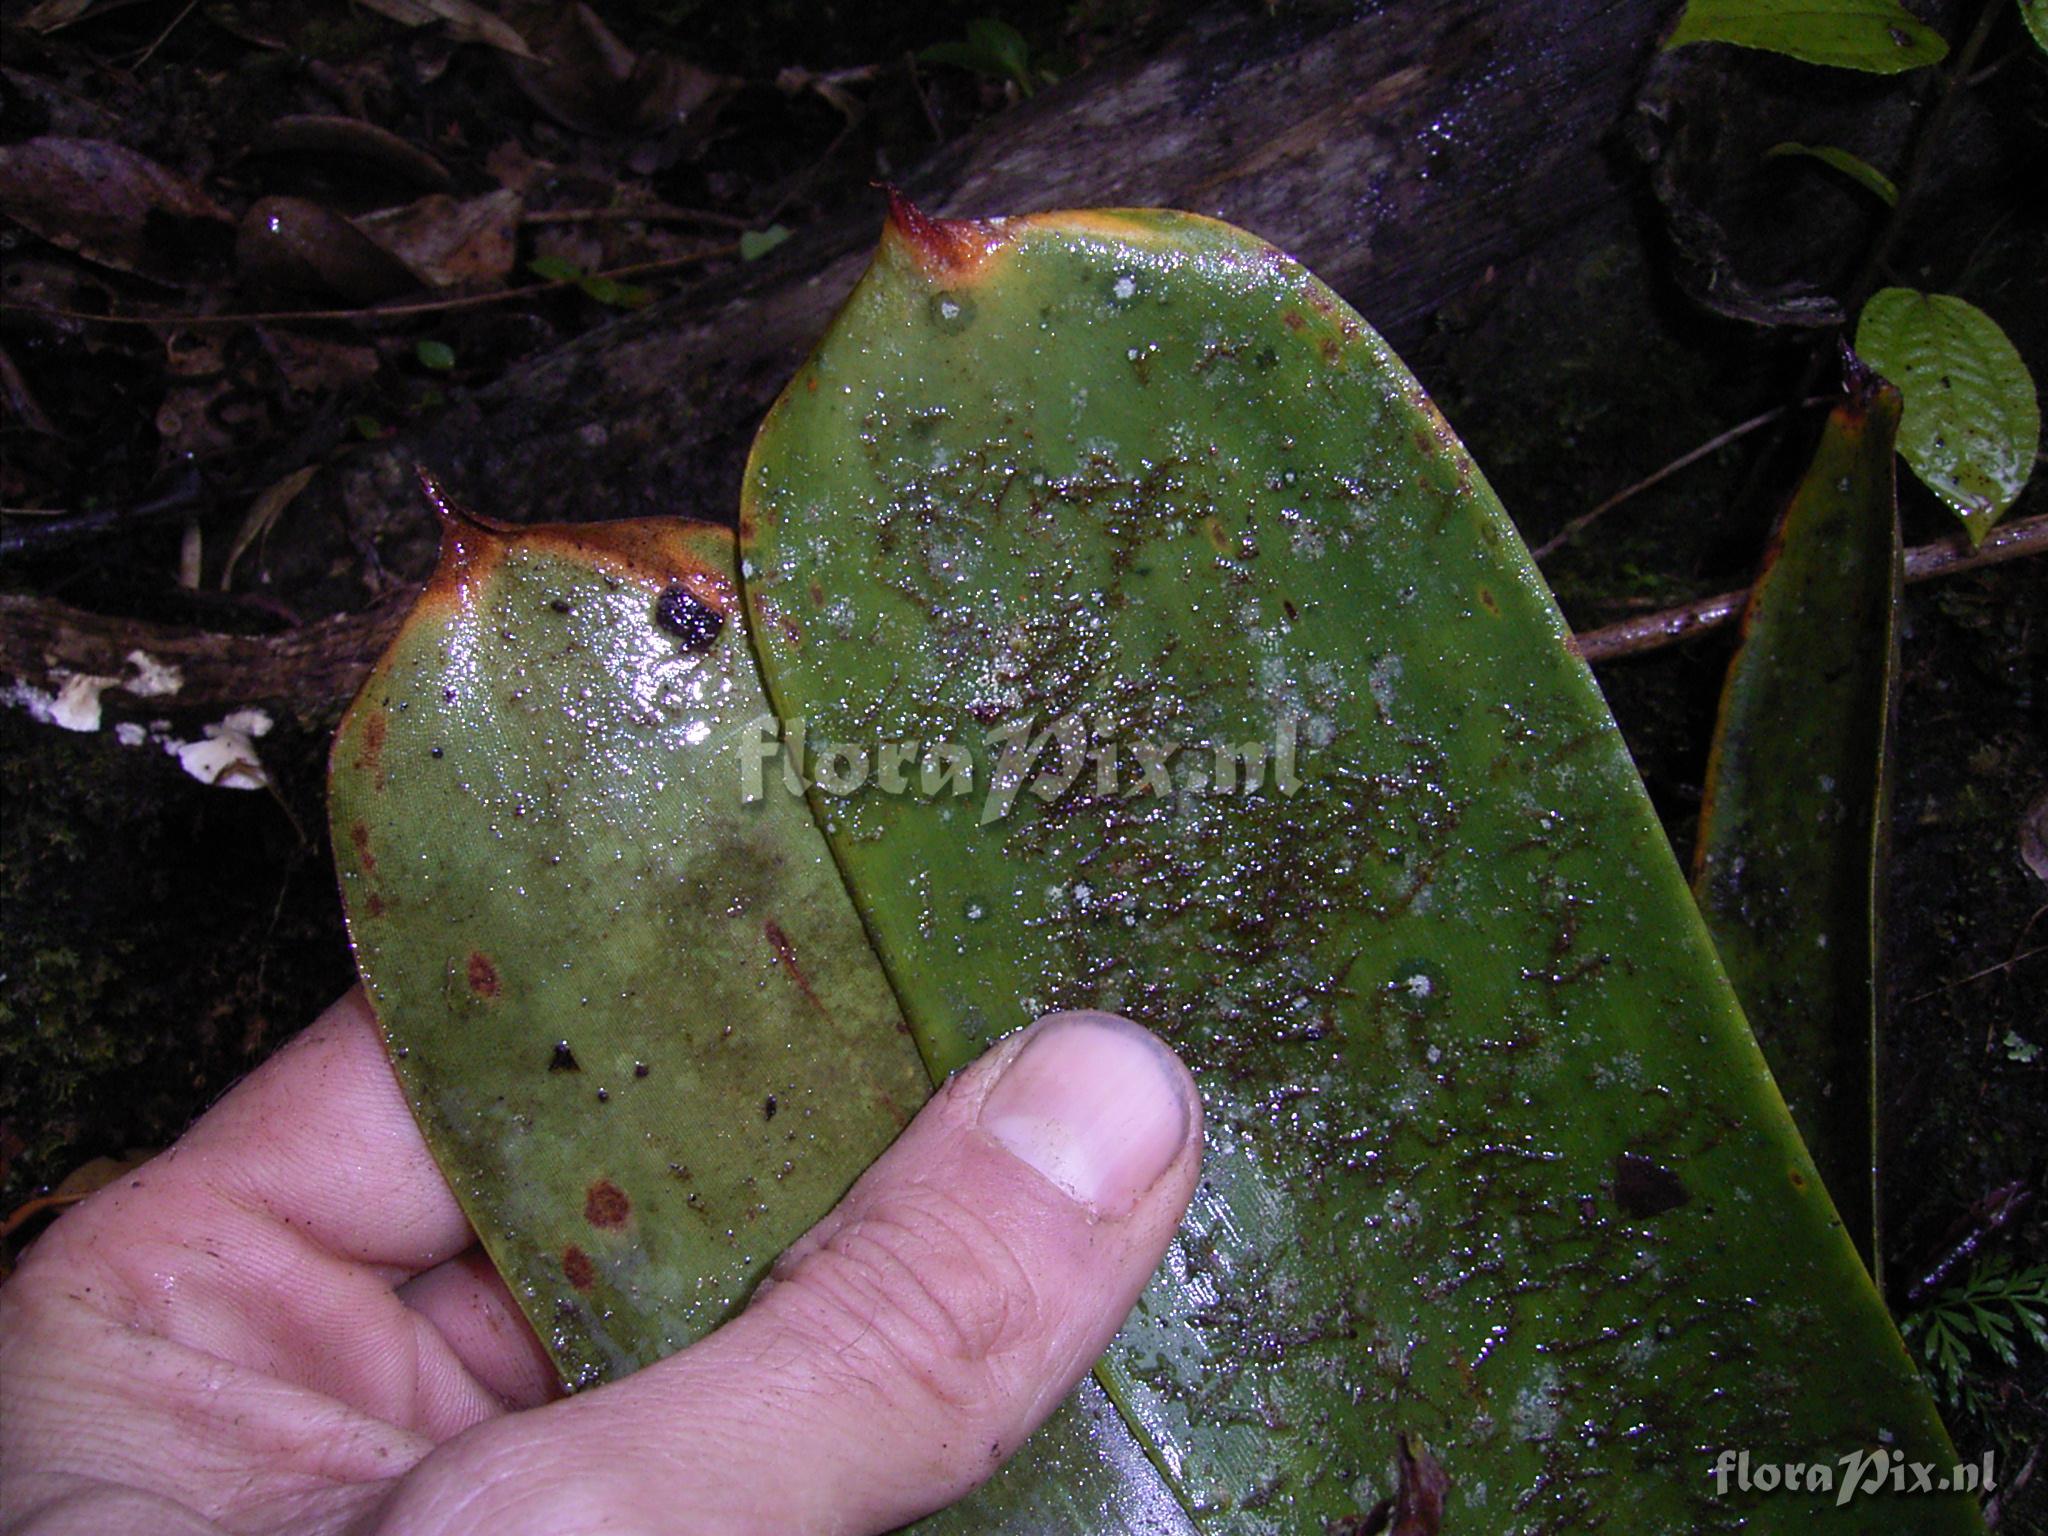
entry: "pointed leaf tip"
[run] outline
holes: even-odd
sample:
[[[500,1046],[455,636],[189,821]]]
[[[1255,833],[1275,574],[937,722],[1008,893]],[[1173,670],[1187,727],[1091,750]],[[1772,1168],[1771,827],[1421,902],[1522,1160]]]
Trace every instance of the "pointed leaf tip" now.
[[[996,226],[986,221],[944,219],[925,214],[897,186],[885,185],[889,208],[886,232],[911,253],[920,267],[933,275],[970,272],[996,243]]]

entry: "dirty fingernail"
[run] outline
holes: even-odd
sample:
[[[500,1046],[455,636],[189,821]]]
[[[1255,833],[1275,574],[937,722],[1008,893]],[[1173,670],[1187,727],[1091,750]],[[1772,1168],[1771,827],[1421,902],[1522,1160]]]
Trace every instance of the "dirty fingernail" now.
[[[1177,1059],[1151,1032],[1121,1017],[1096,1011],[1048,1015],[985,1098],[978,1117],[982,1130],[1000,1145],[1100,1216],[1126,1215],[1172,1165],[1189,1136],[1194,1119],[1191,1083]]]

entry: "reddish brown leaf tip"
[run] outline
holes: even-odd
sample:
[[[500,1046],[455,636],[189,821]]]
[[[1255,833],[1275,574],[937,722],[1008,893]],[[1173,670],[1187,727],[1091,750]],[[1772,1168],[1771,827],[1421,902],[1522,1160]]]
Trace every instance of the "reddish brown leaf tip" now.
[[[923,212],[896,187],[885,186],[889,207],[888,228],[929,272],[963,274],[979,264],[995,241],[993,227],[983,221],[938,219]]]

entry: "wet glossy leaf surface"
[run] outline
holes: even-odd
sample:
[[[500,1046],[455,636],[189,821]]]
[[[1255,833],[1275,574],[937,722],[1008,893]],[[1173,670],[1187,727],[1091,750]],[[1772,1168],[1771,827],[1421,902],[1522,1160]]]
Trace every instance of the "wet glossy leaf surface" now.
[[[1805,1529],[1874,1530],[1901,1513],[1878,1499],[1840,1510],[1712,1487],[1715,1448],[1817,1462],[1885,1444],[1932,1463],[1949,1457],[1932,1409],[1791,1128],[1613,725],[1503,513],[1436,411],[1361,321],[1299,267],[1244,233],[1179,214],[1102,212],[950,226],[903,213],[827,337],[768,419],[750,466],[742,522],[748,612],[787,737],[803,721],[818,813],[923,1050],[940,1071],[1048,1007],[1108,1006],[1156,1027],[1197,1067],[1212,1125],[1205,1182],[1162,1272],[1098,1375],[1202,1527],[1313,1531],[1393,1496],[1398,1435],[1425,1442],[1441,1468],[1445,1530],[1727,1529],[1783,1516]],[[1296,793],[1215,794],[1216,744],[1293,742]],[[881,777],[881,742],[961,745],[978,770],[972,794]],[[1968,1501],[1915,1499],[1916,1530],[1973,1528]],[[1007,787],[989,772],[1017,742],[1042,749]]]
[[[729,574],[729,534],[670,521],[527,530],[512,538],[460,518],[448,524],[438,576],[346,718],[334,748],[331,809],[344,896],[360,967],[417,1114],[458,1196],[568,1382],[585,1385],[665,1355],[724,1318],[777,1254],[822,1215],[922,1102],[929,1088],[815,829],[800,804],[780,797],[743,805],[737,743],[765,708]]]
[[[1704,42],[1720,42],[1783,54],[1810,63],[1876,73],[1896,73],[1940,62],[1948,52],[1944,39],[1894,0],[1704,0],[1689,0],[1665,47]]]
[[[1904,393],[1904,414],[1899,433],[1899,450],[1918,477],[1960,515],[1973,543],[1980,543],[2028,482],[2039,447],[2041,422],[2036,386],[2022,357],[1995,321],[1975,306],[1955,296],[1888,287],[1871,296],[1859,317],[1855,347],[1864,359]]]
[[[1868,381],[1832,412],[1812,464],[1788,508],[1744,616],[1742,645],[1729,670],[1710,767],[1694,874],[1695,894],[1754,1031],[1849,1230],[1868,1259],[1874,1252],[1876,969],[1885,771],[1896,670],[1896,612],[1901,575],[1892,465],[1900,408],[1897,390]]]

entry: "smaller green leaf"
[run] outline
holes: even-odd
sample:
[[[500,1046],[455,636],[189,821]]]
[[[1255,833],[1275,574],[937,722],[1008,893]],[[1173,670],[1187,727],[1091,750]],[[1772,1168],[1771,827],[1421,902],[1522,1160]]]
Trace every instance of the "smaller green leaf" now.
[[[444,371],[452,369],[456,362],[456,353],[447,343],[436,340],[420,340],[415,347],[416,358],[422,366],[431,370]]]
[[[1703,42],[1719,42],[1781,54],[1809,63],[1883,74],[1896,73],[1937,63],[1948,54],[1946,41],[1892,0],[1713,0],[1690,0],[1666,44],[1667,49]]]
[[[575,282],[584,278],[583,270],[575,264],[557,256],[543,256],[528,262],[528,270],[534,275],[551,282]]]
[[[1898,449],[1916,475],[1959,514],[1973,543],[1979,543],[2026,485],[2040,443],[2040,412],[2034,381],[2015,347],[1993,319],[1960,297],[1888,287],[1871,296],[1858,322],[1856,352],[1903,391],[1905,405]]]
[[[652,293],[643,287],[622,283],[609,277],[592,276],[579,279],[578,285],[581,291],[592,300],[610,307],[634,309],[643,308],[652,302]]]
[[[377,418],[368,414],[358,414],[352,418],[352,426],[359,436],[367,441],[377,441],[389,435],[389,429]]]
[[[2036,42],[2044,51],[2048,53],[2048,0],[2018,0],[2020,12],[2025,26]]]
[[[1898,191],[1892,180],[1860,157],[1834,146],[1805,144],[1794,141],[1785,141],[1773,146],[1765,152],[1765,158],[1803,157],[1818,161],[1838,171],[1871,192],[1889,206],[1897,207]]]
[[[756,260],[778,247],[790,237],[790,229],[778,223],[758,231],[746,231],[739,237],[739,254],[742,260],[748,262]]]
[[[993,17],[981,17],[968,22],[965,40],[935,44],[921,51],[919,57],[925,61],[951,64],[1015,83],[1025,96],[1032,94],[1033,82],[1029,66],[1029,45],[1014,26]]]

